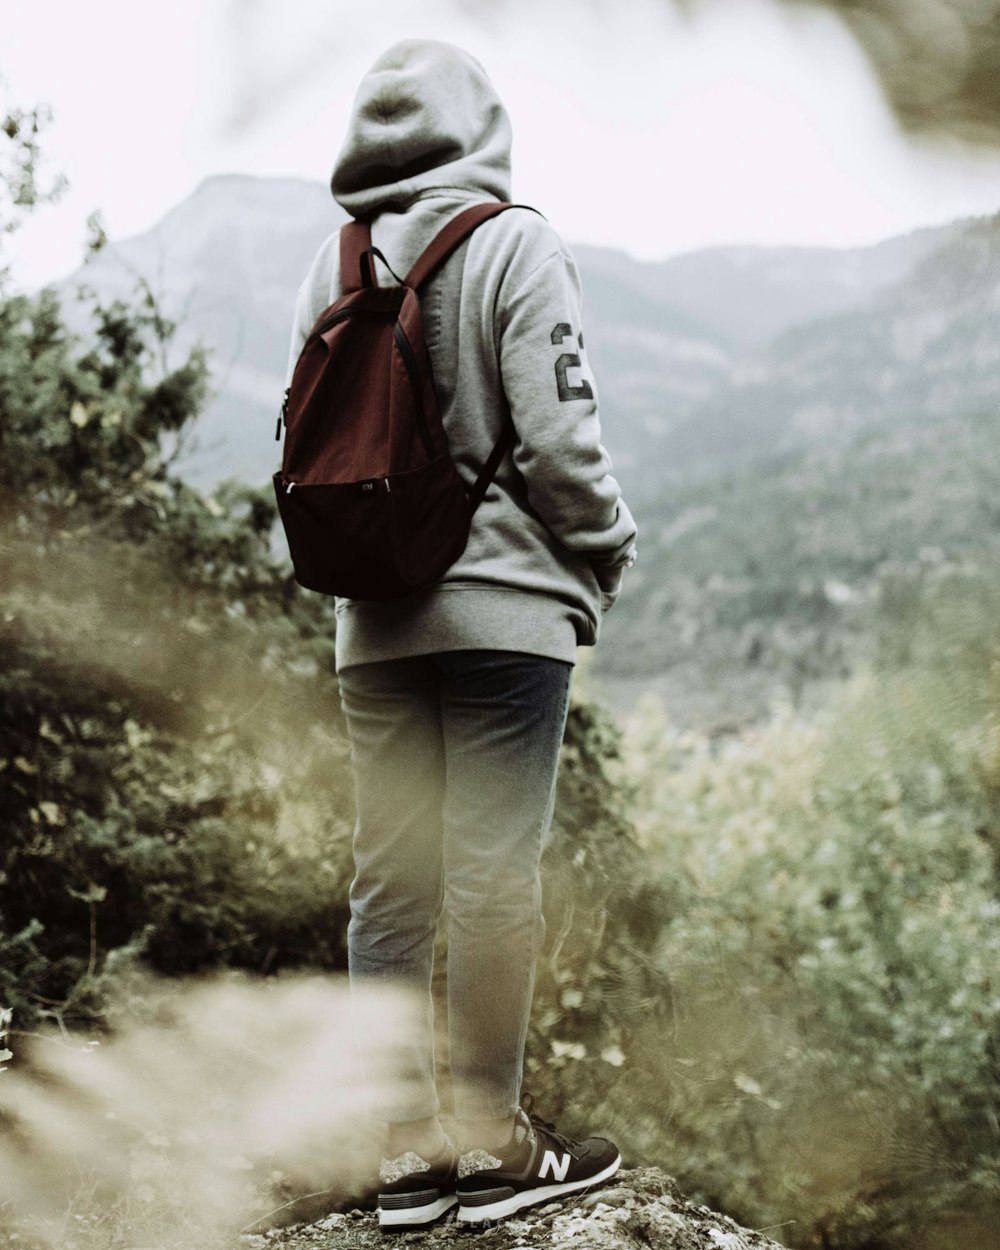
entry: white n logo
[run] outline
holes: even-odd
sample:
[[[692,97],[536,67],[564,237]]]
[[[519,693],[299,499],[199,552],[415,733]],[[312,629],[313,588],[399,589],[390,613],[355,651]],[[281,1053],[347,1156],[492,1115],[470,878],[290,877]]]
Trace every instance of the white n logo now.
[[[550,1150],[545,1150],[538,1174],[539,1179],[545,1178],[547,1172],[551,1172],[553,1179],[559,1182],[565,1181],[570,1162],[570,1157],[569,1153],[563,1153],[561,1159],[557,1161],[555,1153]]]

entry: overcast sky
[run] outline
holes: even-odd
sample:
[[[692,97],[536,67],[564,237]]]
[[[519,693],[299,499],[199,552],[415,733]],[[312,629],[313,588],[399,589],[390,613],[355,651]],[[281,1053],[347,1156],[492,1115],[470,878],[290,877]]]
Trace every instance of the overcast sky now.
[[[57,208],[44,208],[11,244],[18,284],[26,286],[62,276],[81,260],[86,215],[99,208],[112,239],[148,229],[209,174],[229,172],[300,176],[326,183],[342,138],[357,81],[383,49],[401,37],[439,37],[464,46],[484,63],[513,117],[515,199],[537,205],[570,241],[620,246],[639,258],[655,259],[715,243],[808,243],[842,245],[870,242],[920,226],[1000,209],[1000,152],[970,152],[954,145],[915,146],[901,138],[860,52],[830,13],[774,7],[770,0],[706,0],[694,21],[681,18],[668,0],[374,0],[176,0],[165,6],[131,0],[55,0],[43,6],[5,6],[0,59],[7,104],[51,103],[55,117],[44,141],[49,171],[66,173],[72,189]]]

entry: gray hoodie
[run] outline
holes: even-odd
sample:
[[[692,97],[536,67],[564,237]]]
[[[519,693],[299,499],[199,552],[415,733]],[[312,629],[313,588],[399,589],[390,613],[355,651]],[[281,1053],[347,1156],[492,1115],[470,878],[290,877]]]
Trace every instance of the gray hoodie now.
[[[511,414],[516,438],[474,518],[468,546],[434,587],[389,603],[337,599],[336,668],[451,649],[506,649],[575,661],[576,647],[596,642],[601,618],[619,593],[623,568],[634,561],[636,529],[600,440],[596,389],[583,346],[580,281],[575,262],[558,234],[537,213],[516,207],[483,224],[421,290],[422,317],[449,447],[463,479],[470,486]],[[397,44],[379,58],[358,89],[347,137],[333,171],[330,189],[351,216],[370,220],[374,243],[399,275],[407,271],[443,224],[473,202],[510,199],[510,124],[505,110],[479,62],[445,42],[413,40]],[[286,383],[317,316],[340,295],[338,231],[323,243],[298,293]],[[379,261],[379,281],[394,282]]]

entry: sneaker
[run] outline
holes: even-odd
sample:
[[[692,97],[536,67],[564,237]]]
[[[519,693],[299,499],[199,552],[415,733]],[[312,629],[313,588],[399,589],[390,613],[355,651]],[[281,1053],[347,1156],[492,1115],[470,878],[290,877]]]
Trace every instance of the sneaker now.
[[[553,1125],[519,1107],[511,1140],[496,1152],[479,1149],[464,1153],[459,1157],[457,1191],[459,1204],[458,1221],[476,1223],[506,1217],[523,1208],[554,1199],[608,1179],[618,1171],[622,1161],[617,1148],[608,1140],[593,1136],[579,1143],[557,1132]]]
[[[439,1155],[427,1160],[411,1150],[392,1159],[382,1159],[379,1171],[381,1185],[377,1198],[379,1227],[391,1229],[410,1229],[426,1225],[437,1219],[457,1203],[456,1189],[458,1156],[450,1145]]]

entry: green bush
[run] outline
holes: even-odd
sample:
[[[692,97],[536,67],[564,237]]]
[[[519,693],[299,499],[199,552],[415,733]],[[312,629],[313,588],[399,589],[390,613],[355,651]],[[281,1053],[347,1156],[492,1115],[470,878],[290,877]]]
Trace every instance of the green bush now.
[[[56,324],[54,297],[47,291],[34,302],[18,297],[0,313],[0,402],[8,416],[0,436],[4,579],[0,599],[0,644],[8,661],[0,678],[0,796],[6,832],[2,852],[0,992],[22,1027],[54,1011],[64,1022],[99,1016],[97,984],[109,952],[141,953],[160,971],[178,972],[222,962],[260,970],[314,958],[322,967],[342,964],[343,892],[351,797],[332,662],[332,612],[289,593],[288,572],[269,555],[270,512],[262,493],[230,484],[206,501],[168,474],[150,413],[169,392],[172,406],[164,428],[195,415],[203,392],[205,365],[196,358],[166,378],[147,379],[141,340],[121,331],[124,313],[103,321],[97,346],[85,354]],[[99,397],[80,398],[99,373]]]
[[[321,967],[342,967],[352,797],[333,667],[333,605],[294,593],[290,570],[270,552],[274,504],[265,491],[227,482],[210,498],[189,488],[171,472],[179,436],[200,410],[210,385],[207,354],[198,348],[176,366],[168,364],[175,326],[163,317],[147,284],[139,278],[133,301],[102,305],[83,289],[94,330],[86,343],[67,330],[56,293],[10,294],[4,270],[0,322],[0,645],[6,661],[0,677],[0,1002],[14,1008],[14,1035],[44,1021],[100,1027],[107,978],[135,958],[166,974],[225,964],[264,972],[309,961]],[[15,151],[6,173],[5,230],[40,197],[36,181],[38,115],[16,113],[3,128]]]
[[[753,1226],[780,1225],[790,1245],[887,1246],[937,1245],[949,1223],[969,1214],[986,1229],[998,1214],[1000,1087],[1000,854],[1000,598],[973,579],[955,578],[927,600],[913,633],[908,669],[878,668],[856,677],[813,725],[780,707],[768,723],[721,747],[694,733],[678,731],[653,707],[632,726],[626,754],[636,794],[637,829],[655,876],[675,883],[675,911],[664,918],[654,957],[675,1011],[670,1030],[644,1029],[634,1038],[622,1079],[632,1102],[659,1108],[637,1134],[623,1118],[621,1130],[641,1158],[667,1161],[682,1181]]]

